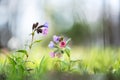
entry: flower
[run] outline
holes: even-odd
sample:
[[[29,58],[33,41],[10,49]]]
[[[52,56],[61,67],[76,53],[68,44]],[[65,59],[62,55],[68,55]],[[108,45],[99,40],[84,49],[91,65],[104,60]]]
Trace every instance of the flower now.
[[[60,38],[59,37],[59,36],[54,35],[53,37],[53,41],[57,43],[58,43]]]
[[[50,52],[50,57],[53,58],[55,57],[55,53],[54,52]]]
[[[54,48],[54,44],[53,41],[50,41],[49,45],[47,46],[50,48]]]
[[[66,42],[65,41],[61,41],[60,43],[60,47],[63,48],[66,46]]]
[[[47,28],[48,28],[48,23],[46,22],[43,26]]]
[[[43,35],[47,35],[48,33],[48,28],[44,27],[43,29],[42,27],[42,33]]]

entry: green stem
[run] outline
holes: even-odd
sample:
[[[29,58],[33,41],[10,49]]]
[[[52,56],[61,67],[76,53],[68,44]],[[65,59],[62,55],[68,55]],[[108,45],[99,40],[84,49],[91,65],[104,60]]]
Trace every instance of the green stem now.
[[[68,58],[68,63],[69,63],[68,67],[68,71],[70,71],[71,65],[71,60],[69,55]]]
[[[32,44],[34,37],[34,31],[32,34],[32,39],[31,44]]]
[[[35,29],[32,33],[32,38],[31,43],[29,47],[30,50],[32,47],[33,42],[34,38]]]

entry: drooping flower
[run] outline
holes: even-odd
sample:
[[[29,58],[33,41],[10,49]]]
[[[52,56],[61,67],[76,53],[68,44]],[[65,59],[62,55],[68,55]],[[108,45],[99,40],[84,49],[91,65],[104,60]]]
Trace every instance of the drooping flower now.
[[[40,26],[38,22],[37,22],[33,24],[32,29],[34,33],[36,31],[38,34],[41,33],[45,36],[48,34],[48,23],[46,22],[45,24],[41,25]]]
[[[66,41],[61,41],[59,45],[60,45],[61,48],[64,48],[66,45]]]
[[[55,57],[55,53],[54,52],[50,52],[50,57],[53,58]]]
[[[50,48],[54,48],[54,42],[52,41],[51,40],[48,46]]]
[[[57,43],[58,43],[60,38],[59,37],[59,36],[54,35],[53,37],[53,41]]]
[[[48,28],[44,27],[43,29],[42,27],[42,33],[43,35],[47,35],[48,33]]]

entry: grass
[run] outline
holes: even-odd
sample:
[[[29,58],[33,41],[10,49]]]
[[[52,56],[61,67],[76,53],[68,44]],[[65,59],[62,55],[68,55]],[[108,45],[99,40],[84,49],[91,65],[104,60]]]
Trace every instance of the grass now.
[[[103,74],[108,75],[106,74],[111,74],[113,75],[115,79],[112,80],[119,80],[120,72],[120,49],[118,49],[106,48],[105,50],[97,48],[87,49],[89,48],[73,48],[71,52],[71,62],[69,65],[66,55],[62,56],[65,57],[60,59],[56,58],[50,58],[49,55],[50,50],[46,48],[37,48],[39,47],[31,49],[33,50],[29,54],[28,61],[27,63],[23,63],[24,61],[22,60],[26,57],[18,59],[16,57],[16,64],[12,63],[11,62],[5,55],[1,54],[0,59],[0,71],[1,75],[5,74],[4,75],[6,79],[4,80],[15,80],[13,79],[20,80],[51,80],[53,79],[48,79],[57,76],[55,73],[59,75],[61,73],[56,73],[58,72],[74,74],[84,75],[88,74],[89,75]],[[16,54],[14,55],[18,57],[18,55],[21,56],[21,53]],[[70,69],[67,68],[70,66]],[[57,79],[55,79],[52,80],[56,80]],[[11,53],[10,55],[12,55]],[[6,60],[7,58],[7,62]],[[51,76],[53,77],[50,77]]]

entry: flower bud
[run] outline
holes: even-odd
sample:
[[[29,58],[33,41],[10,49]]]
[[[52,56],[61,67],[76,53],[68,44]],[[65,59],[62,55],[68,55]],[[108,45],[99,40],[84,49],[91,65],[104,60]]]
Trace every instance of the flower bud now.
[[[42,29],[38,28],[37,31],[38,35],[40,33],[42,33]]]
[[[33,24],[32,29],[33,30],[37,27],[39,23],[37,22]]]

